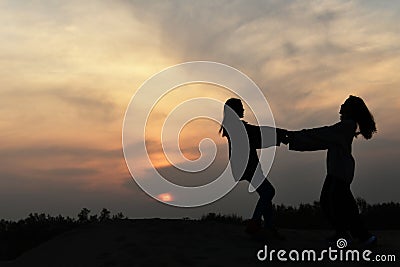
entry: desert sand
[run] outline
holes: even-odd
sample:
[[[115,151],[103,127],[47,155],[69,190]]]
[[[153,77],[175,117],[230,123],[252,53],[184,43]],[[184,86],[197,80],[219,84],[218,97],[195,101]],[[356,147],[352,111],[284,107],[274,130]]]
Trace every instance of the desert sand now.
[[[244,232],[244,225],[207,221],[171,219],[129,219],[114,222],[110,222],[93,225],[85,225],[58,236],[25,253],[12,261],[0,262],[0,266],[49,266],[54,267],[71,266],[164,266],[278,266],[319,266],[323,265],[334,266],[400,266],[400,256],[398,248],[400,241],[400,231],[374,231],[379,237],[379,246],[371,250],[375,253],[396,255],[397,262],[392,263],[372,262],[331,262],[326,260],[321,263],[285,261],[281,263],[276,257],[272,262],[267,260],[261,262],[257,258],[257,252],[267,245],[269,250],[274,249],[298,250],[309,249],[321,250],[327,248],[324,238],[329,235],[329,231],[319,230],[297,230],[281,229],[281,233],[286,237],[286,241],[276,240],[254,240]]]

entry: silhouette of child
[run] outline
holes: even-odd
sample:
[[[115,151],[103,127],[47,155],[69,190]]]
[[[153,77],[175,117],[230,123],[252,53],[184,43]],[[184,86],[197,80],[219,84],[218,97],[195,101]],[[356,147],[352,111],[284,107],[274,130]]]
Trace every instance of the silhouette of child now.
[[[336,231],[335,235],[327,240],[333,242],[340,238],[350,239],[349,231],[352,238],[356,238],[367,245],[376,244],[377,238],[368,232],[364,226],[359,214],[358,208],[350,187],[354,176],[355,162],[352,153],[352,146],[353,138],[360,134],[366,139],[370,139],[376,131],[376,126],[373,117],[362,99],[355,96],[351,96],[341,105],[340,112],[340,121],[334,125],[298,131],[291,131],[287,132],[287,139],[283,140],[283,143],[289,143],[289,150],[304,151],[327,150],[327,175],[320,196],[320,203],[323,212]],[[359,130],[357,133],[357,126]]]
[[[286,136],[286,131],[266,126],[258,126],[252,125],[243,120],[244,110],[241,100],[236,98],[231,98],[226,101],[224,108],[224,117],[219,132],[228,139],[229,149],[229,157],[233,174],[235,179],[240,181],[245,180],[251,183],[253,179],[263,182],[255,189],[259,195],[259,199],[257,203],[251,220],[248,221],[246,231],[250,234],[258,234],[263,229],[262,224],[262,216],[264,219],[264,229],[272,233],[274,237],[279,237],[279,235],[273,226],[272,221],[273,211],[272,200],[275,194],[275,189],[265,176],[262,171],[256,149],[264,148],[277,145],[279,146],[281,142],[280,139]]]

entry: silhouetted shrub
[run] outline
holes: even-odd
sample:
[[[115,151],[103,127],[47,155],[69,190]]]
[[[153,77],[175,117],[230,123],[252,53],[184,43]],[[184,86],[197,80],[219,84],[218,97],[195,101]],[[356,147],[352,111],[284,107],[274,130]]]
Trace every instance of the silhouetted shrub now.
[[[112,216],[112,220],[118,220],[125,219],[128,217],[124,216],[125,215],[121,212],[118,212],[118,213]]]
[[[219,214],[213,213],[209,213],[207,214],[202,216],[200,220],[203,221],[214,221],[218,222],[236,224],[240,224],[243,222],[243,218],[242,217],[235,214],[231,214],[225,215],[218,213]]]
[[[89,220],[91,223],[95,223],[99,221],[98,216],[96,213],[95,215],[91,215],[89,219]]]
[[[382,203],[371,205],[367,204],[364,210],[361,214],[364,220],[367,227],[371,229],[400,229],[400,203],[388,202],[390,203]]]
[[[78,217],[78,222],[81,223],[85,223],[89,222],[89,215],[91,211],[89,209],[85,208],[84,208],[79,212]]]
[[[301,204],[297,207],[286,206],[281,204],[282,205],[274,205],[274,220],[275,224],[279,227],[286,228],[309,229],[324,229],[330,227],[324,219],[321,211],[319,202],[316,201],[311,204]]]
[[[104,207],[101,211],[99,219],[99,221],[103,222],[106,221],[110,220],[110,216],[111,212],[105,208]]]

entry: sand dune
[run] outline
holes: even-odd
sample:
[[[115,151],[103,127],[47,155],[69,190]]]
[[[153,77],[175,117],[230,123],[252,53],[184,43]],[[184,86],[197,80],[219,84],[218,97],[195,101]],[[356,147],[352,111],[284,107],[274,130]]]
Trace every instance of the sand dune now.
[[[322,262],[318,263],[281,262],[276,259],[272,262],[268,261],[258,261],[257,252],[267,244],[269,249],[286,249],[289,253],[289,249],[313,249],[320,250],[326,248],[323,238],[330,232],[318,230],[280,230],[287,237],[286,241],[271,240],[267,241],[255,241],[245,233],[243,225],[227,224],[217,222],[184,220],[160,219],[141,219],[137,220],[125,220],[94,225],[87,225],[61,235],[25,253],[15,260],[8,262],[0,262],[0,266],[86,266],[228,266],[307,266],[311,265],[320,266]],[[398,250],[400,238],[400,231],[377,231],[380,242],[374,253],[387,254],[396,254],[397,263],[369,263],[368,266],[399,266],[400,256]],[[348,262],[344,263],[324,261],[324,265],[335,266],[364,266],[365,262]]]

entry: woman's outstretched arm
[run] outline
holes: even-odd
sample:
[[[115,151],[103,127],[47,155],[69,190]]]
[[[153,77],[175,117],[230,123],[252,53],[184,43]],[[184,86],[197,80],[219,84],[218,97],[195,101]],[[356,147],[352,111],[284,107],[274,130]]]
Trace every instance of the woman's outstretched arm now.
[[[290,150],[303,151],[310,151],[323,150],[327,149],[332,145],[341,145],[346,144],[347,140],[353,138],[356,128],[356,124],[352,121],[342,121],[331,126],[327,126],[316,128],[310,129],[306,129],[299,131],[292,131],[288,132],[289,148]]]

